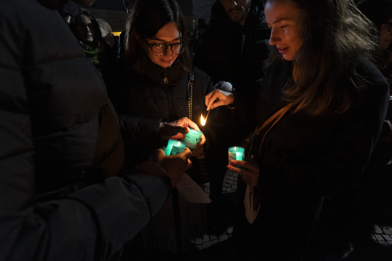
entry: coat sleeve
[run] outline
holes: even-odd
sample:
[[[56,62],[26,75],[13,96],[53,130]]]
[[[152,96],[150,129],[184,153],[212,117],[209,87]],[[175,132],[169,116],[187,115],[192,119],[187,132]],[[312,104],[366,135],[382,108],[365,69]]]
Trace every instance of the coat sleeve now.
[[[159,130],[159,126],[163,119],[155,119],[142,116],[137,116],[122,114],[118,115],[121,128],[122,132],[132,137],[136,140],[145,137],[153,137],[158,139]]]
[[[139,168],[132,174],[127,174],[120,177],[113,177],[106,179],[104,183],[85,188],[63,199],[45,202],[35,202],[35,176],[34,159],[35,151],[31,128],[32,124],[28,109],[29,104],[23,71],[19,65],[21,56],[16,47],[24,42],[15,42],[10,33],[3,30],[0,39],[0,48],[2,52],[0,60],[0,208],[0,260],[100,260],[112,256],[143,227],[154,213],[162,206],[170,192],[170,182],[163,169],[151,162],[147,163]],[[24,30],[19,27],[14,30]]]

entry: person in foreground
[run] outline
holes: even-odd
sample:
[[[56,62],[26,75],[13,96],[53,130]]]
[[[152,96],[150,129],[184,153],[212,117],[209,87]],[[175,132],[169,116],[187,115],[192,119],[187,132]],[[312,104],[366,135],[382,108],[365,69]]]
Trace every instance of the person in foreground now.
[[[229,168],[240,175],[239,184],[239,191],[244,197],[246,185],[254,189],[253,201],[256,210],[260,205],[259,212],[253,223],[248,222],[245,213],[244,200],[240,201],[237,220],[234,226],[233,240],[238,260],[304,260],[307,246],[311,238],[323,197],[344,191],[354,186],[361,176],[377,140],[386,113],[389,96],[389,86],[384,77],[371,61],[377,39],[372,26],[357,9],[353,1],[339,0],[266,0],[265,5],[265,12],[267,23],[271,29],[270,44],[276,47],[258,99],[256,117],[257,125],[254,137],[249,136],[242,146],[249,147],[248,161],[231,160]],[[237,102],[241,97],[217,90],[206,96],[206,105],[212,109],[218,106]],[[279,117],[259,132],[260,128],[270,117],[279,111]]]
[[[6,0],[0,2],[0,48],[2,52],[0,60],[0,145],[0,260],[112,260],[127,242],[143,227],[165,202],[174,186],[179,182],[183,174],[190,166],[191,153],[187,148],[182,154],[166,157],[162,150],[157,150],[150,159],[131,171],[124,169],[124,151],[117,116],[109,100],[100,74],[85,56],[84,52],[57,10],[62,10],[62,2],[53,0],[26,0],[16,1]],[[187,122],[183,122],[181,129],[187,130]],[[87,5],[93,1],[78,1],[82,4]]]

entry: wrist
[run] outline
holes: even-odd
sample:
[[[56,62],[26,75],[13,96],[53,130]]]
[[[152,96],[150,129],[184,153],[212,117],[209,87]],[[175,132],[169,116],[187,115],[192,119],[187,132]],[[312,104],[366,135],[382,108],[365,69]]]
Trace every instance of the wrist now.
[[[232,93],[231,91],[232,95],[232,99],[233,99],[231,103],[227,105],[229,109],[235,109],[235,105],[236,97],[235,90],[236,89],[232,88]]]

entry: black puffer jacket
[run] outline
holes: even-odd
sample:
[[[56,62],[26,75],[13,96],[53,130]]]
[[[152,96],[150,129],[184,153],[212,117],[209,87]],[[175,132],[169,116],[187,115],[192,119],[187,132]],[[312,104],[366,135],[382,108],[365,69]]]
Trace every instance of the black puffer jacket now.
[[[124,153],[118,120],[109,100],[101,77],[91,62],[85,58],[84,52],[60,15],[48,2],[37,0],[0,1],[0,180],[0,260],[108,260],[147,223],[150,218],[163,204],[170,192],[170,182],[163,169],[154,163],[149,162],[138,168],[138,173],[115,176],[123,166]],[[101,180],[105,176],[111,176],[97,185],[92,185],[74,192],[79,184]],[[52,192],[49,200],[40,193]]]
[[[189,75],[183,71],[180,65],[176,63],[171,67],[165,69],[148,60],[144,74],[140,74],[134,71],[125,71],[119,78],[119,84],[117,84],[114,99],[117,112],[120,116],[121,125],[126,127],[123,132],[123,135],[125,143],[127,163],[137,163],[143,161],[150,155],[151,151],[160,147],[164,141],[160,141],[158,135],[159,125],[162,121],[169,122],[177,120],[183,117],[189,117],[188,101],[189,93],[188,94]],[[193,100],[193,121],[199,125],[203,132],[206,131],[200,125],[200,115],[205,109],[205,95],[214,90],[210,77],[196,67],[194,71]],[[170,83],[164,85],[163,80],[165,73]],[[137,144],[138,150],[134,150],[128,146],[130,144]]]

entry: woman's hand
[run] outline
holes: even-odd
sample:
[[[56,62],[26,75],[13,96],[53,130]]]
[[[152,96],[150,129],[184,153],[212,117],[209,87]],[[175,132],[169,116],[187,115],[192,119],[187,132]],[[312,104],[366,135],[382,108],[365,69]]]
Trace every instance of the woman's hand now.
[[[185,148],[184,152],[176,155],[170,156],[166,156],[162,149],[157,150],[151,155],[150,160],[156,163],[164,169],[165,169],[167,173],[171,180],[172,188],[174,188],[181,180],[182,176],[185,172],[187,170],[192,166],[192,162],[190,160],[191,155],[192,157],[191,151],[187,148]]]
[[[218,82],[215,86],[216,89],[210,93],[205,96],[205,104],[207,107],[207,111],[215,108],[221,106],[229,105],[233,103],[235,98],[233,93],[225,91],[218,89],[224,82],[220,81],[222,82]]]
[[[254,187],[257,186],[258,179],[259,175],[259,168],[258,164],[254,161],[250,162],[245,161],[231,160],[230,163],[231,164],[235,165],[233,166],[229,165],[226,167],[231,170],[237,173],[241,176],[245,183],[249,185]],[[241,169],[235,167],[234,166],[239,166],[243,169]]]
[[[174,139],[179,140],[185,138],[185,135],[189,132],[188,127],[200,131],[200,130],[197,124],[192,121],[188,118],[186,116],[182,118],[172,122],[166,123],[160,128],[159,132],[162,139]]]
[[[169,139],[182,140],[184,139],[186,135],[189,131],[188,127],[196,130],[201,131],[197,124],[186,117],[185,117],[176,121],[165,123],[161,130],[160,129],[161,138],[169,140]],[[192,154],[192,156],[201,159],[205,157],[204,154],[204,145],[206,141],[204,134],[202,134],[201,139],[201,140],[197,145],[195,149],[191,150]]]
[[[178,139],[183,139],[185,136],[189,131],[187,127],[177,126],[176,124],[176,120],[175,122],[165,123],[164,123],[162,127],[159,128],[159,135],[161,139],[169,140],[170,139],[175,139],[180,140]]]
[[[200,159],[204,158],[204,145],[206,141],[204,134],[202,134],[201,139],[201,140],[196,146],[196,148],[191,150],[192,154],[192,156],[197,158]],[[185,117],[176,121],[177,126],[186,127],[188,127],[196,130],[201,132],[201,131],[197,124],[186,117]],[[182,141],[185,136],[185,135],[181,138],[180,138]],[[170,139],[178,139],[176,138],[170,137],[172,138]],[[189,132],[189,130],[186,131]]]
[[[197,144],[195,149],[193,149],[191,150],[192,154],[192,156],[197,158],[200,159],[201,159],[205,158],[204,151],[204,145],[206,141],[204,134],[202,134],[200,143]]]

